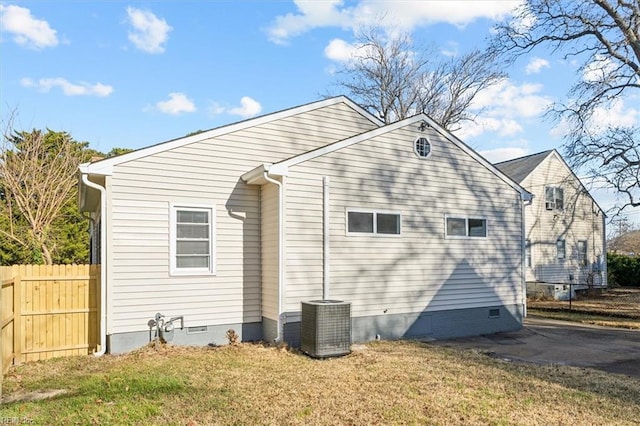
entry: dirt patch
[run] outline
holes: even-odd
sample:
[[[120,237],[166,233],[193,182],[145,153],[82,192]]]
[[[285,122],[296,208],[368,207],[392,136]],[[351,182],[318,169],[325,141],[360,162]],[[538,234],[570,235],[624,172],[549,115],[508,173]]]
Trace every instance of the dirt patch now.
[[[22,391],[14,393],[10,395],[3,396],[1,403],[5,403],[24,402],[36,401],[53,398],[62,395],[66,394],[69,390],[61,389],[54,389],[50,390],[45,390],[30,392],[26,392]]]

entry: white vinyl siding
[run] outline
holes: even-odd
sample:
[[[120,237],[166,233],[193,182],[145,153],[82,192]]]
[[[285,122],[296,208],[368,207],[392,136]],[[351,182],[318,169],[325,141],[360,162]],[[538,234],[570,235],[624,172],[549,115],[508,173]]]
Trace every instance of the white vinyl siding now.
[[[463,151],[431,130],[427,130],[433,147],[428,162],[414,154],[415,126],[409,126],[291,167],[287,179],[287,204],[286,311],[299,312],[301,300],[312,300],[322,297],[322,176],[330,176],[330,190],[330,290],[331,298],[352,302],[352,316],[363,316],[511,305],[522,303],[522,260],[523,254],[521,213],[522,203],[518,192]],[[402,212],[402,238],[362,238],[346,235],[347,217],[345,210]],[[442,218],[452,210],[468,218],[484,218],[491,223],[491,233],[485,238],[446,239]]]
[[[532,241],[531,249],[532,267],[527,269],[526,276],[527,281],[538,281],[552,283],[569,283],[569,274],[576,276],[574,284],[585,283],[586,278],[597,264],[598,257],[603,255],[604,218],[602,213],[563,162],[552,153],[520,184],[534,194],[533,202],[525,207],[526,238]],[[546,192],[549,187],[562,187],[563,210],[548,211]],[[582,266],[577,252],[578,241],[586,241],[587,264]],[[557,239],[565,240],[565,259],[557,259]],[[596,276],[595,282],[606,286],[606,273]]]
[[[261,293],[262,299],[262,316],[277,321],[279,314],[278,310],[279,300],[279,248],[278,240],[279,236],[278,203],[278,187],[274,184],[266,184],[261,187],[261,229],[262,289]]]
[[[377,127],[346,104],[338,103],[329,106],[158,153],[115,166],[113,176],[109,177],[108,196],[109,221],[108,226],[108,301],[109,305],[108,332],[148,331],[147,322],[158,312],[171,316],[184,315],[186,325],[193,326],[261,322],[263,310],[273,316],[272,298],[263,302],[261,250],[260,186],[243,184],[239,177],[264,162],[276,162]],[[170,264],[170,205],[215,205],[216,274],[212,275],[190,276],[172,276]],[[267,283],[273,283],[274,270],[268,270]],[[271,250],[274,243],[268,243],[266,249]],[[277,253],[269,252],[267,256],[277,257]]]

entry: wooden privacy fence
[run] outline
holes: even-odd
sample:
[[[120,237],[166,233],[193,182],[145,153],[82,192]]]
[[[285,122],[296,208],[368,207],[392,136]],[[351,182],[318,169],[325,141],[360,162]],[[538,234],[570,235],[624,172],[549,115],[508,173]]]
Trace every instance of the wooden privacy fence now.
[[[99,340],[99,323],[100,265],[17,265],[0,267],[0,279],[2,286],[0,296],[0,324],[2,328],[0,337],[2,374],[12,364],[61,356],[89,354],[96,351]]]

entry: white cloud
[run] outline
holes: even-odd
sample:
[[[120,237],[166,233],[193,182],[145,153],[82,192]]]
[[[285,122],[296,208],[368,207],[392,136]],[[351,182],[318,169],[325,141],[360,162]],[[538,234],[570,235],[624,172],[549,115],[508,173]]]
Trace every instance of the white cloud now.
[[[537,57],[533,57],[527,65],[525,69],[525,74],[535,74],[540,72],[544,68],[550,68],[550,64],[548,60]]]
[[[334,61],[339,62],[347,62],[353,58],[358,47],[343,40],[339,39],[333,39],[327,46],[324,51],[326,57]]]
[[[524,129],[523,122],[540,116],[552,104],[552,99],[541,94],[543,86],[538,84],[527,84],[517,85],[506,79],[501,82],[479,93],[474,100],[470,110],[482,112],[473,123],[465,123],[456,135],[464,140],[479,136],[484,133],[491,132],[503,137],[510,137],[522,133]]]
[[[583,71],[583,80],[586,82],[594,83],[606,80],[607,76],[614,71],[616,66],[610,58],[602,55],[597,55],[592,62],[588,63],[585,67]]]
[[[640,117],[640,110],[631,107],[627,108],[624,101],[619,98],[611,102],[608,108],[602,107],[596,109],[590,121],[594,123],[594,131],[607,126],[616,127],[632,127],[638,124]]]
[[[458,43],[454,41],[449,41],[441,48],[440,53],[441,53],[445,56],[450,57],[454,57],[458,56],[459,50],[459,43]]]
[[[0,31],[14,34],[14,41],[18,44],[36,49],[40,49],[46,47],[55,47],[58,43],[58,39],[56,34],[56,30],[52,29],[46,21],[37,19],[32,16],[29,9],[13,5],[4,5],[0,4]]]
[[[133,28],[128,35],[129,40],[138,48],[148,53],[162,53],[165,49],[163,45],[167,42],[169,33],[173,28],[168,25],[166,21],[155,16],[152,12],[134,8],[128,6],[127,11],[129,23]]]
[[[435,2],[419,1],[403,2],[401,8],[394,0],[361,0],[354,6],[345,7],[342,0],[317,1],[293,0],[297,8],[296,13],[290,13],[277,17],[267,31],[270,40],[276,43],[285,43],[290,39],[313,29],[323,27],[340,27],[346,29],[355,29],[363,25],[379,25],[384,16],[384,23],[389,27],[404,31],[410,31],[419,26],[441,23],[447,23],[463,26],[481,18],[500,20],[509,15],[515,7],[522,4],[522,0],[479,0],[471,2],[462,0],[439,1]]]
[[[595,109],[587,125],[588,130],[596,135],[602,134],[610,127],[634,127],[640,123],[640,110],[632,107],[627,107],[623,99],[618,98],[613,101],[606,107],[599,107]],[[570,124],[565,120],[561,120],[557,125],[553,127],[549,133],[551,136],[556,138],[565,137],[572,129]]]
[[[155,108],[161,112],[172,115],[177,115],[188,112],[193,112],[197,109],[193,101],[188,98],[185,94],[177,92],[169,93],[169,99],[165,101],[160,101],[156,103]]]
[[[485,158],[492,163],[496,163],[509,160],[527,155],[529,151],[525,148],[519,147],[504,147],[490,150],[480,151],[478,152]]]
[[[242,118],[246,118],[257,115],[261,112],[262,108],[261,104],[253,99],[246,96],[241,98],[241,106],[229,110],[229,114],[238,115],[242,117]]]
[[[532,84],[526,83],[518,86],[506,79],[501,82],[479,93],[473,103],[472,108],[478,110],[484,108],[488,109],[485,114],[495,117],[497,116],[512,117],[524,117],[528,118],[541,115],[552,102],[552,99],[539,93],[544,89],[542,84]]]
[[[237,115],[243,118],[248,118],[259,114],[262,110],[261,104],[257,101],[247,96],[243,96],[240,101],[240,106],[236,107],[232,107],[228,108],[223,106],[216,102],[213,102],[208,110],[211,115],[217,115],[227,113],[225,114]]]
[[[110,95],[113,91],[113,87],[109,85],[105,85],[101,83],[92,84],[85,82],[72,83],[63,78],[43,78],[36,81],[28,78],[21,78],[21,85],[24,87],[35,88],[43,92],[48,92],[55,87],[59,87],[66,96],[92,96],[105,97]]]

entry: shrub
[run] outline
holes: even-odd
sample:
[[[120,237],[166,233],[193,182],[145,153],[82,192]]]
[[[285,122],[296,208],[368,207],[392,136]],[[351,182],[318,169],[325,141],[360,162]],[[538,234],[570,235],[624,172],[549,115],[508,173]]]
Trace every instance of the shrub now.
[[[625,287],[640,287],[640,257],[633,257],[620,254],[608,253],[607,256],[608,281],[610,286],[618,285]]]

